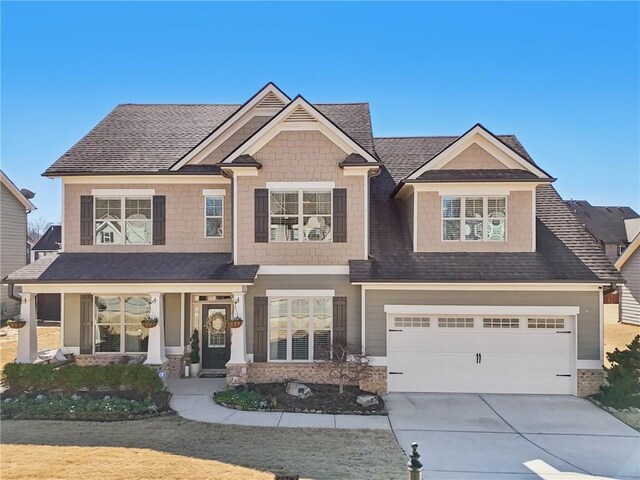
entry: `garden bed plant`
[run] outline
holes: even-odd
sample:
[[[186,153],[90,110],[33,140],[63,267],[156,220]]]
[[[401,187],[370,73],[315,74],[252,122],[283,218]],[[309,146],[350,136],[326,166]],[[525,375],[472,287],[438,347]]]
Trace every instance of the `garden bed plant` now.
[[[354,386],[344,386],[344,393],[340,394],[338,385],[314,384],[304,384],[311,389],[312,394],[306,398],[295,397],[286,393],[286,383],[267,383],[263,384],[249,384],[214,393],[214,401],[223,406],[240,410],[332,414],[386,415],[387,413],[383,399],[377,396],[379,404],[365,407],[355,402],[358,395],[373,395],[369,392],[365,392]]]
[[[74,364],[62,366],[42,364],[20,364],[12,363],[5,366],[2,373],[2,384],[6,389],[2,394],[0,405],[0,417],[18,419],[63,419],[104,421],[127,420],[154,416],[170,412],[169,403],[170,394],[166,391],[157,371],[143,365],[114,365],[81,367]]]

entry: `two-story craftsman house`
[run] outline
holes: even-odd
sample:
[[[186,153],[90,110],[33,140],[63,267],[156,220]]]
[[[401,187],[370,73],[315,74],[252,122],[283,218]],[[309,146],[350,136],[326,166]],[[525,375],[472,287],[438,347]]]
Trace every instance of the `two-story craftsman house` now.
[[[31,323],[21,331],[20,361],[31,361],[35,354],[34,296],[38,293],[62,293],[62,343],[80,364],[114,362],[122,356],[145,355],[147,364],[165,364],[175,373],[195,328],[201,333],[201,366],[206,370],[226,369],[228,383],[263,382],[294,378],[306,382],[327,380],[314,362],[320,350],[333,341],[353,343],[374,357],[378,375],[364,386],[379,391],[487,392],[587,394],[602,380],[603,340],[602,288],[623,280],[551,186],[554,178],[534,162],[514,135],[497,136],[478,124],[460,136],[374,138],[367,103],[312,104],[300,96],[292,99],[270,83],[242,105],[119,105],[43,174],[62,181],[63,201],[62,250],[11,274],[5,281],[23,287],[22,315]],[[139,321],[146,315],[158,318],[158,327],[144,329]],[[245,320],[241,327],[232,329],[223,320],[237,315]]]

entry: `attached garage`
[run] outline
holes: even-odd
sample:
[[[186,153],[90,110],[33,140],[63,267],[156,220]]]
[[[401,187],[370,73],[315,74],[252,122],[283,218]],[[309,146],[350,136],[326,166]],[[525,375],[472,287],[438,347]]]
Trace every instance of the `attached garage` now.
[[[576,332],[575,319],[579,307],[428,306],[384,305],[387,316],[387,356],[388,392],[438,392],[576,394]]]

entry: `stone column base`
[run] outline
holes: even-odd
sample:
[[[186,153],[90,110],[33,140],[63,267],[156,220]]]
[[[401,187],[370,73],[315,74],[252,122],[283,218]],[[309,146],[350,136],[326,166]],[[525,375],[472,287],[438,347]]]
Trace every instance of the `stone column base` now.
[[[579,369],[577,372],[577,397],[586,397],[600,392],[599,388],[605,383],[605,373],[603,369]]]
[[[247,383],[249,378],[249,364],[226,364],[226,386],[236,386],[243,385]]]

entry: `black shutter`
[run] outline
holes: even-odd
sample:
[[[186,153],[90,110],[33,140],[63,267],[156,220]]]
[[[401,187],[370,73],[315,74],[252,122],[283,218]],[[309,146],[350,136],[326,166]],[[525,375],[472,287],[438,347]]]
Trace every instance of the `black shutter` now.
[[[269,240],[269,196],[268,189],[255,189],[255,243],[267,243]]]
[[[347,242],[347,190],[342,188],[333,190],[333,242]]]
[[[268,297],[254,297],[254,316],[253,320],[254,324],[253,331],[253,362],[267,362],[267,329],[268,323]]]
[[[89,294],[80,295],[80,354],[92,354],[92,342],[93,334],[92,336],[93,320],[93,297]]]
[[[80,245],[93,245],[93,208],[94,200],[93,196],[83,196],[80,197]]]
[[[152,236],[154,245],[165,245],[166,217],[166,213],[165,196],[153,196],[153,232]]]
[[[341,345],[346,346],[347,342],[347,297],[333,297],[333,343],[336,345]]]

